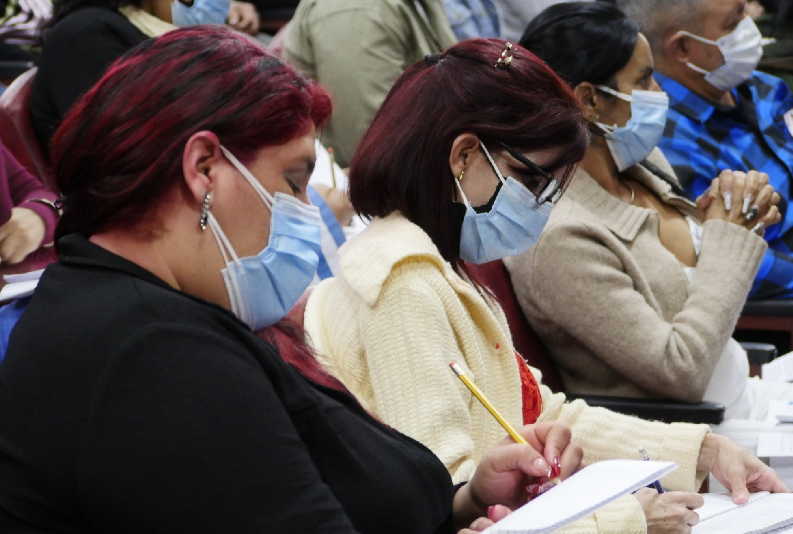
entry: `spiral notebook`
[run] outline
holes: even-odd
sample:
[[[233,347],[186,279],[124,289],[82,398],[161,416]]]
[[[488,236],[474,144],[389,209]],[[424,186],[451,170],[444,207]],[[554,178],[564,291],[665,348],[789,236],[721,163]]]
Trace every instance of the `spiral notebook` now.
[[[663,462],[628,460],[607,460],[592,464],[520,508],[504,519],[484,531],[487,534],[540,534],[552,532],[567,524],[590,514],[604,505],[622,496],[635,491],[663,477],[675,469],[677,465],[671,462]]]
[[[704,494],[705,504],[702,508],[696,510],[700,517],[700,523],[692,529],[692,534],[760,534],[780,532],[783,528],[793,526],[793,494],[770,494],[766,492],[752,494],[749,502],[744,505],[735,505],[729,495]]]

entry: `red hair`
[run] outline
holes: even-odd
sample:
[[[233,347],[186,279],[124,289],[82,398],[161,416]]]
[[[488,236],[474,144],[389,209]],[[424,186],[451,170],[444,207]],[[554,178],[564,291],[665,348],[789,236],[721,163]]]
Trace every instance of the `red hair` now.
[[[58,228],[58,237],[73,232],[89,235],[111,227],[134,227],[169,190],[181,183],[182,152],[186,142],[195,132],[207,130],[216,134],[227,147],[245,162],[261,147],[283,144],[305,133],[312,123],[320,127],[331,113],[330,99],[326,92],[265,51],[256,41],[221,26],[200,26],[172,31],[155,40],[145,41],[114,62],[99,81],[72,108],[53,137],[52,156],[57,185],[65,196],[64,213]]]
[[[462,133],[475,133],[483,142],[497,150],[501,142],[524,152],[563,147],[561,158],[550,166],[552,170],[565,168],[566,179],[570,176],[576,163],[583,158],[589,140],[587,126],[572,90],[540,59],[520,46],[513,46],[514,59],[506,69],[494,67],[506,45],[505,41],[494,39],[475,39],[459,43],[438,56],[431,56],[407,69],[393,87],[362,140],[351,162],[350,177],[350,195],[355,209],[364,216],[381,217],[398,210],[428,234],[446,259],[455,259],[458,234],[452,230],[455,187],[449,164],[449,156],[454,139]]]

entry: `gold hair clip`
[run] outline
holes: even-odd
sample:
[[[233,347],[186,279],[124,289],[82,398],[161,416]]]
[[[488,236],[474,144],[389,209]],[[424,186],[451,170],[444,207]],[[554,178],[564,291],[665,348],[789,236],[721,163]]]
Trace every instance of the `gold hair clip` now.
[[[505,69],[509,67],[514,57],[512,51],[513,45],[510,41],[506,41],[504,50],[501,53],[499,58],[493,67]]]

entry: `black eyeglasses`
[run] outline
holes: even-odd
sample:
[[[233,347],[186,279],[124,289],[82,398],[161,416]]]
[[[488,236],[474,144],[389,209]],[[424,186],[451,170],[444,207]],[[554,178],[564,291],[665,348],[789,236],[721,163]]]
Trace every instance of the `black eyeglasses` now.
[[[550,203],[555,204],[561,197],[564,192],[563,183],[550,173],[538,165],[516,150],[503,143],[499,143],[502,148],[507,151],[510,155],[529,169],[529,171],[537,176],[534,184],[523,183],[536,197],[538,204]]]

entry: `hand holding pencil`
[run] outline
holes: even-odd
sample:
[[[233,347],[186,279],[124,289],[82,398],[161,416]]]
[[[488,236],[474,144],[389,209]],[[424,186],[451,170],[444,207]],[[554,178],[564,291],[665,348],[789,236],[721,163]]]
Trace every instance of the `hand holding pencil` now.
[[[546,423],[524,426],[514,430],[502,417],[510,436],[490,450],[480,461],[474,476],[458,493],[455,499],[467,500],[475,506],[471,511],[471,520],[486,515],[487,506],[500,505],[515,509],[526,503],[530,499],[526,489],[539,481],[548,481],[552,473],[552,464],[560,465],[560,476],[563,480],[579,468],[582,456],[581,448],[571,443],[572,436],[569,428],[558,423]],[[486,408],[490,403],[458,366],[455,372],[472,392]],[[488,408],[491,414],[499,412],[491,405],[492,411]]]

